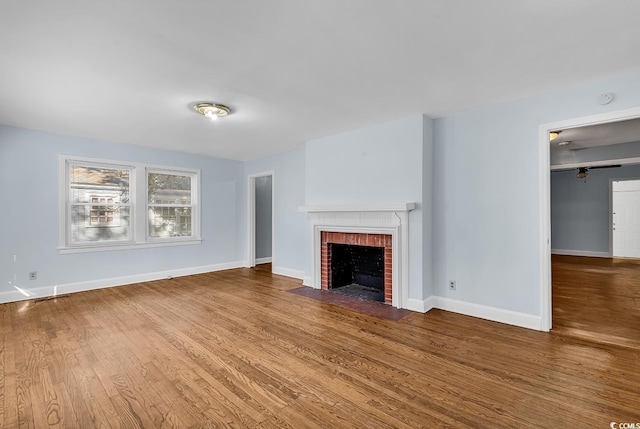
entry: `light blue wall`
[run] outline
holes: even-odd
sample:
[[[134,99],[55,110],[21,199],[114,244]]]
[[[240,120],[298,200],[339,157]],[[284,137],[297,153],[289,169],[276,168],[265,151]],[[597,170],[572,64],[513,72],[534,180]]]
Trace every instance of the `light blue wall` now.
[[[435,120],[434,161],[435,171],[434,180],[434,294],[472,303],[540,316],[541,260],[540,178],[539,127],[543,124],[640,106],[640,74],[636,73],[589,83],[531,98],[492,106]],[[597,96],[605,92],[616,92],[616,102],[603,107],[596,103]],[[447,280],[457,280],[456,292],[447,290]]]
[[[31,287],[242,260],[246,257],[246,175],[274,170],[275,224],[274,265],[303,276],[310,271],[310,248],[307,216],[297,210],[300,205],[417,202],[419,207],[410,214],[410,297],[420,299],[432,294],[465,302],[535,315],[540,315],[541,260],[541,181],[539,143],[539,125],[640,106],[640,73],[633,73],[524,99],[457,114],[433,121],[433,170],[429,173],[425,119],[419,115],[308,142],[304,149],[243,163],[74,138],[4,127],[0,128],[0,176],[5,207],[0,225],[0,274],[3,282],[15,272],[23,283],[29,270],[39,270],[39,280],[27,284]],[[203,245],[70,255],[58,255],[58,153],[203,169]],[[614,91],[617,99],[608,106],[596,104],[598,94]],[[432,252],[432,275],[426,267],[429,246]],[[457,280],[457,291],[448,291],[447,280]],[[431,204],[427,201],[429,181],[432,185]],[[429,215],[422,210],[432,206],[430,224]],[[15,253],[19,260],[14,264],[11,259]]]
[[[0,225],[0,293],[9,291],[8,284],[15,274],[19,286],[27,289],[185,268],[240,261],[244,260],[244,243],[238,239],[242,234],[243,204],[237,200],[242,191],[243,165],[239,162],[151,149],[129,145],[83,139],[3,126],[0,126],[0,181],[3,191],[3,207]],[[58,250],[59,206],[59,154],[180,167],[202,169],[202,244],[198,245],[111,251],[61,255]],[[28,272],[38,270],[38,280],[27,281]]]
[[[256,160],[245,162],[245,182],[248,175],[273,171],[274,215],[274,236],[273,270],[277,272],[283,268],[300,277],[304,276],[305,272],[309,272],[308,261],[310,245],[305,214],[299,211],[297,207],[305,205],[305,152],[303,148],[298,150]]]
[[[586,181],[575,178],[576,171],[556,172],[551,174],[551,207],[552,249],[609,253],[610,235],[610,192],[612,179],[633,178],[640,178],[640,165],[632,165],[618,168],[590,170]]]
[[[270,258],[272,253],[272,176],[263,176],[255,178],[255,218],[256,222],[255,229],[255,258]]]
[[[431,121],[420,114],[410,117],[310,141],[306,145],[306,187],[305,196],[307,205],[328,205],[368,203],[378,204],[416,202],[418,207],[409,213],[409,297],[419,299],[423,298],[423,194],[423,145],[424,121]]]

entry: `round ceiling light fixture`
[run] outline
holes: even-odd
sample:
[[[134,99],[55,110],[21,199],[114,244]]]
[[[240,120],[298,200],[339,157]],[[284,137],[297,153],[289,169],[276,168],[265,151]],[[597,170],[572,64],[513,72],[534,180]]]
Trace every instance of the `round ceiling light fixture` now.
[[[210,102],[201,102],[203,103],[198,103],[193,106],[196,111],[206,117],[212,120],[228,116],[232,112],[227,106]]]

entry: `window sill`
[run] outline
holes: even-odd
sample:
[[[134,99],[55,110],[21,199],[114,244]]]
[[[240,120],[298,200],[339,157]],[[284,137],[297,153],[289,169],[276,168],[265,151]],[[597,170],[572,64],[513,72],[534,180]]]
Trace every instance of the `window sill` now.
[[[203,239],[184,239],[182,240],[160,241],[137,243],[116,244],[104,245],[87,246],[69,247],[61,247],[58,249],[61,254],[68,254],[83,253],[107,251],[126,250],[147,248],[164,247],[191,245],[200,245]]]

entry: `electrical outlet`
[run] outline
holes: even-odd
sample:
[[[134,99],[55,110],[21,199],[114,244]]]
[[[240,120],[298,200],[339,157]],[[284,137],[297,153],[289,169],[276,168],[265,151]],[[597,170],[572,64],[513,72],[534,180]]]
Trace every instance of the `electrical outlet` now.
[[[29,272],[29,280],[36,280],[37,278],[37,271],[33,271]]]
[[[451,280],[450,282],[449,280],[449,290],[456,290],[456,281]]]

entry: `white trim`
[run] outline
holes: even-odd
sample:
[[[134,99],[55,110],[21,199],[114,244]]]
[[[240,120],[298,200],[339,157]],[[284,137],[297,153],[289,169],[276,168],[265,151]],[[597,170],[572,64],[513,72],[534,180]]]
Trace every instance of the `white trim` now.
[[[616,122],[640,117],[640,107],[605,113],[543,124],[539,125],[539,153],[540,157],[539,176],[539,184],[540,188],[539,197],[540,235],[539,233],[540,247],[539,260],[540,266],[540,312],[541,322],[540,329],[544,331],[550,331],[552,326],[551,265],[551,246],[550,221],[551,217],[550,200],[550,153],[549,132],[554,131],[592,125]]]
[[[59,155],[58,178],[58,198],[59,204],[58,241],[59,247],[65,247],[67,242],[66,233],[67,229],[66,214],[66,202],[68,199],[68,187],[66,186],[67,174],[66,161],[68,157],[64,155]]]
[[[390,205],[342,206],[312,206],[300,207],[299,211],[308,211],[310,220],[311,246],[311,282],[309,286],[316,288],[321,288],[321,232],[343,232],[385,234],[392,236],[392,282],[393,286],[392,297],[392,305],[397,308],[407,308],[408,304],[409,280],[409,247],[408,243],[409,215],[408,211],[415,207],[415,203],[406,203]],[[366,211],[348,210],[344,207],[361,209],[374,207],[381,210]],[[399,211],[389,211],[389,207],[408,209]]]
[[[58,249],[60,254],[68,254],[83,253],[108,251],[126,250],[159,247],[181,246],[186,245],[196,245],[201,244],[202,240],[200,239],[187,239],[183,240],[164,241],[154,240],[153,242],[136,244],[128,241],[127,244],[117,245],[113,244],[90,247],[74,247],[60,248]]]
[[[310,206],[299,206],[299,211],[302,212],[312,213],[323,212],[384,212],[388,211],[393,212],[406,212],[415,209],[416,203],[401,203],[399,204],[376,204],[354,205],[332,205]]]
[[[432,296],[433,308],[449,311],[465,315],[493,321],[535,330],[542,330],[542,318],[539,316],[491,307],[442,297]]]
[[[610,178],[609,181],[608,197],[609,201],[609,212],[608,210],[609,218],[608,232],[609,238],[609,252],[613,258],[614,251],[613,248],[614,244],[613,233],[613,191],[613,183],[615,179]]]
[[[428,312],[432,307],[433,309],[431,296],[424,300],[412,298],[407,299],[407,309],[413,311],[417,312],[424,313]]]
[[[551,254],[558,255],[578,256],[593,257],[610,258],[613,256],[609,253],[611,252],[591,251],[578,250],[564,249],[551,249]]]
[[[247,176],[247,237],[246,250],[247,248],[245,267],[250,268],[255,266],[257,262],[255,256],[256,251],[255,246],[255,221],[256,223],[255,214],[255,178],[271,176],[272,180],[271,188],[272,198],[272,246],[271,259],[275,256],[275,183],[275,173],[273,170],[265,172],[253,174]]]
[[[308,276],[305,276],[301,279],[303,280],[303,284],[304,286],[313,287],[313,282],[312,278]]]
[[[539,172],[539,208],[540,212],[539,217],[539,230],[540,248],[539,253],[540,275],[540,300],[539,305],[541,321],[541,330],[546,331],[551,330],[552,308],[551,283],[551,225],[550,202],[550,151],[549,134],[551,128],[540,125],[539,132],[540,143],[539,152],[541,162]]]
[[[255,176],[249,175],[247,181],[247,241],[246,246],[247,250],[245,267],[249,268],[254,267],[256,263],[255,258]]]
[[[270,263],[272,262],[272,258],[270,257],[267,257],[263,258],[256,258],[255,261],[256,265]]]
[[[613,164],[615,165],[619,165],[636,164],[640,163],[640,157],[635,157],[633,158],[611,159],[609,160],[593,161],[568,164],[559,164],[551,165],[550,170],[552,171],[576,169],[576,168],[585,167],[592,168],[590,167],[608,166]]]
[[[459,314],[507,324],[524,328],[538,330],[542,330],[542,320],[539,316],[471,303],[437,296],[430,296],[424,300],[410,298],[408,301],[408,309],[414,311],[425,313],[434,308]]]
[[[243,262],[230,262],[218,264],[185,268],[126,276],[94,280],[67,284],[48,286],[32,289],[24,289],[28,296],[18,290],[14,291],[0,293],[0,303],[4,303],[34,299],[53,297],[59,295],[85,291],[96,289],[120,286],[137,283],[205,273],[225,270],[239,268],[243,266]]]
[[[628,109],[603,113],[553,122],[544,124],[540,126],[552,131],[569,129],[592,125],[605,124],[623,121],[631,119],[635,119],[640,117],[640,106]],[[545,139],[545,144],[549,146],[549,136],[547,132]]]
[[[273,268],[272,266],[272,273],[275,274],[284,276],[294,278],[301,280],[304,278],[304,271],[291,269],[287,268],[274,266]]]

